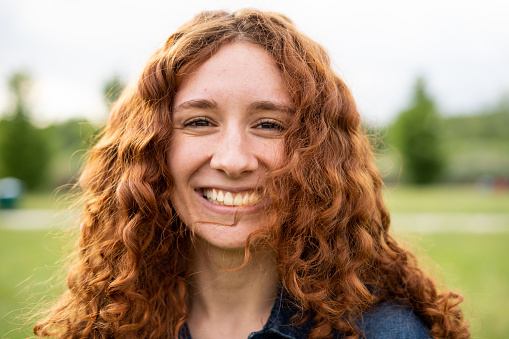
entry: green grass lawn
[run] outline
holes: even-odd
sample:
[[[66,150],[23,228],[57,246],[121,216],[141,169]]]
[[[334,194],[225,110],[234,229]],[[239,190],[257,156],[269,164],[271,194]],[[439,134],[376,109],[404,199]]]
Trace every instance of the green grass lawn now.
[[[33,324],[29,322],[28,317],[36,311],[41,300],[46,299],[48,295],[49,280],[59,269],[57,261],[63,258],[63,248],[67,241],[46,230],[21,231],[0,229],[0,338],[27,338],[31,333],[31,328]]]
[[[471,322],[473,336],[483,338],[509,338],[509,324],[506,320],[506,316],[509,312],[509,288],[509,263],[506,259],[509,234],[422,234],[400,235],[409,241],[413,248],[418,247],[417,252],[421,257],[426,257],[423,264],[451,288],[462,293],[466,299],[462,306],[466,316]],[[57,269],[55,262],[62,256],[60,248],[65,242],[60,238],[56,238],[47,231],[22,231],[0,230],[0,255],[2,268],[0,278],[0,328],[1,338],[25,338],[30,335],[32,323],[26,324],[26,317],[34,308],[45,293],[46,286],[40,284],[48,279]]]
[[[385,198],[391,212],[402,212],[406,213],[413,212],[417,213],[424,212],[451,213],[509,213],[509,192],[505,192],[487,191],[475,186],[444,185],[442,186],[425,186],[421,187],[409,186],[400,186],[393,188],[389,187],[384,192]]]
[[[422,266],[449,289],[462,294],[465,298],[462,307],[465,317],[470,321],[472,337],[477,338],[509,338],[509,323],[505,317],[509,312],[509,287],[509,262],[506,258],[508,253],[509,233],[489,234],[471,234],[453,233],[419,234],[399,234],[422,262]]]
[[[30,192],[24,195],[18,202],[18,208],[23,209],[58,209],[65,208],[69,205],[67,197],[60,191],[55,191],[53,192]]]
[[[484,190],[472,185],[450,185],[428,186],[417,187],[415,186],[401,186],[393,187],[390,184],[384,192],[385,198],[390,208],[391,212],[435,212],[488,213],[509,213],[509,192],[497,192]],[[19,208],[24,209],[49,209],[60,208],[68,206],[71,201],[61,192],[36,192],[26,194],[19,202]]]
[[[404,239],[423,261],[423,265],[450,288],[463,294],[466,300],[463,304],[464,313],[471,323],[472,337],[483,338],[509,338],[509,322],[505,319],[509,311],[509,262],[506,258],[509,251],[509,233],[481,234],[453,233],[421,234],[396,233],[397,237]],[[2,229],[0,224],[0,338],[25,338],[30,335],[33,322],[27,322],[27,316],[38,304],[41,298],[48,295],[44,282],[57,272],[60,265],[54,263],[63,257],[62,247],[69,242],[46,231],[17,231]],[[472,187],[429,187],[425,188],[399,187],[394,190],[388,190],[386,194],[391,211],[406,213],[416,212],[465,213],[509,213],[509,194],[485,194]],[[31,198],[26,208],[45,208],[50,200],[42,194]]]

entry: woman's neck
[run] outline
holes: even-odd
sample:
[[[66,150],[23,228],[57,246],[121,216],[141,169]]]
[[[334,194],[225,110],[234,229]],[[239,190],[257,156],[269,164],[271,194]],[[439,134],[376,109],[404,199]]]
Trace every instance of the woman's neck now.
[[[197,238],[193,246],[192,270],[190,290],[190,314],[188,323],[193,339],[212,337],[235,337],[239,335],[246,337],[252,332],[262,329],[269,316],[277,294],[279,282],[274,252],[266,248],[250,248],[249,259],[246,265],[239,269],[235,269],[244,265],[244,250],[228,250],[217,248]]]

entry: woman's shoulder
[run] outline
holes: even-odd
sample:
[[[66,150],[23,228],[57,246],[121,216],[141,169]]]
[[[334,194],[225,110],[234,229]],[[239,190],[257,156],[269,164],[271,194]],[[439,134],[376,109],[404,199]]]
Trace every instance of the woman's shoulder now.
[[[358,324],[359,328],[366,338],[387,338],[396,339],[400,338],[411,339],[426,339],[431,338],[429,330],[418,316],[414,313],[412,309],[396,303],[386,302],[380,304],[363,314]]]

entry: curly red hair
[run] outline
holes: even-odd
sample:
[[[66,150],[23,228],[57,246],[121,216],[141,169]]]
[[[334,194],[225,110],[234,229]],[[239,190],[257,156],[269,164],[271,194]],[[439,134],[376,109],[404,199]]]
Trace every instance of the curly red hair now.
[[[383,301],[393,301],[412,308],[429,328],[434,337],[465,338],[469,336],[468,327],[458,306],[463,297],[451,292],[439,293],[432,279],[416,266],[414,256],[399,246],[388,233],[390,218],[382,197],[382,181],[373,161],[369,141],[361,129],[360,117],[349,89],[332,70],[327,53],[321,46],[298,31],[290,20],[281,14],[251,10],[240,10],[231,14],[223,11],[202,12],[174,33],[150,59],[136,85],[126,90],[113,108],[106,127],[99,141],[92,149],[80,180],[85,202],[76,256],[68,277],[68,289],[46,318],[34,326],[34,333],[40,337],[54,336],[69,338],[143,337],[148,338],[175,337],[188,316],[187,299],[188,254],[190,233],[177,216],[170,202],[172,179],[168,169],[168,152],[172,131],[171,109],[172,100],[182,78],[213,55],[222,45],[237,41],[248,41],[262,47],[272,55],[283,76],[295,106],[294,117],[285,134],[286,163],[270,173],[263,186],[271,202],[269,209],[273,218],[265,236],[277,252],[277,262],[283,287],[302,310],[302,318],[312,317],[313,327],[309,338],[327,338],[335,331],[357,338],[360,334],[355,322],[363,312]]]

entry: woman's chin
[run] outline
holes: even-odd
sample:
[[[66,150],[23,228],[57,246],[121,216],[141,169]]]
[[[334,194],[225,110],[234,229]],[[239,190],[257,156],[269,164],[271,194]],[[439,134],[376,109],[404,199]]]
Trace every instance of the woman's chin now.
[[[210,247],[230,251],[240,251],[243,253],[250,235],[255,231],[259,230],[258,222],[250,223],[246,220],[245,222],[240,221],[234,225],[230,225],[207,223],[197,223],[193,226],[194,234],[201,244],[206,244]],[[253,245],[257,242],[253,239],[250,239],[250,245]]]

